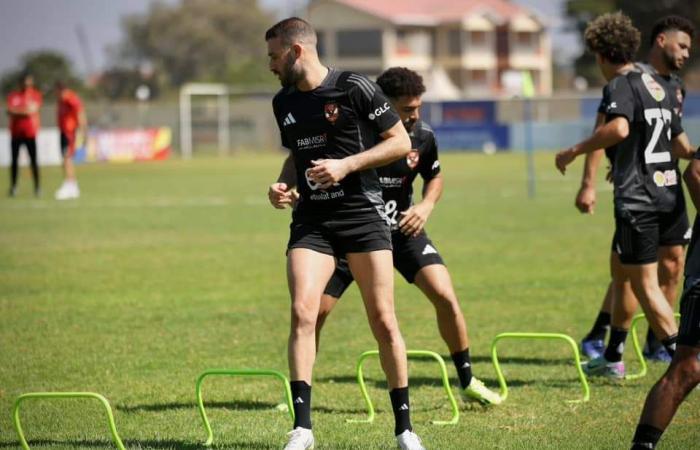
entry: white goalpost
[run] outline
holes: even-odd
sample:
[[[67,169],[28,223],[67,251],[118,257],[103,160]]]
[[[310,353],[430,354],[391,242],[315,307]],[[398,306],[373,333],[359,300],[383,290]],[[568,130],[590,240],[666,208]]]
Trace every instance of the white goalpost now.
[[[192,156],[192,149],[193,145],[192,136],[192,111],[191,98],[196,95],[201,96],[216,96],[218,101],[218,144],[219,152],[223,154],[228,151],[230,142],[229,129],[229,91],[226,85],[220,84],[196,83],[190,83],[185,85],[181,89],[179,98],[180,118],[180,144],[182,157],[189,160]]]

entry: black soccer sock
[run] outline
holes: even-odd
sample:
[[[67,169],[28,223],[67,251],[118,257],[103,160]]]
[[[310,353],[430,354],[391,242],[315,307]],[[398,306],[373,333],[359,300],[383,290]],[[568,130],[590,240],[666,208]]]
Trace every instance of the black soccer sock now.
[[[634,435],[631,450],[643,450],[654,449],[663,433],[663,430],[660,430],[652,426],[644,424],[639,424]]]
[[[311,418],[311,386],[302,380],[297,381],[291,381],[290,384],[291,392],[293,400],[293,406],[295,415],[294,428],[299,427],[308,429],[312,429]]]
[[[610,362],[617,362],[621,361],[624,350],[625,342],[629,331],[615,327],[611,327],[610,338],[604,354],[605,359]]]
[[[676,343],[678,336],[679,335],[675,334],[671,336],[670,336],[662,341],[662,344],[665,348],[670,356],[673,357],[675,353],[676,349]]]
[[[590,332],[585,336],[584,340],[605,340],[606,335],[610,327],[611,317],[610,313],[600,311]]]
[[[655,352],[658,348],[662,346],[662,344],[656,337],[651,327],[649,327],[648,330],[646,338],[647,347],[649,351],[651,353]]]
[[[392,389],[389,393],[395,420],[395,435],[398,436],[406,430],[412,430],[410,418],[409,386],[405,387]]]
[[[471,359],[470,361],[469,348],[465,349],[465,350],[458,352],[452,354],[451,357],[454,363],[460,382],[462,389],[466,388],[470,383],[472,378]]]

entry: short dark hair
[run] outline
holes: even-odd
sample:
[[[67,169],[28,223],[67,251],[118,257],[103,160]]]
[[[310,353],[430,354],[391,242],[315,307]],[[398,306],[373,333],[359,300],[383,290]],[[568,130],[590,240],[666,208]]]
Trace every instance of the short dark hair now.
[[[653,46],[659,34],[674,30],[683,32],[689,35],[692,41],[695,34],[695,27],[689,20],[683,17],[675,15],[670,15],[660,19],[653,25],[650,37],[649,46]]]
[[[640,45],[640,32],[632,23],[630,18],[621,12],[602,14],[596,18],[589,24],[584,33],[584,39],[588,50],[601,56],[613,64],[624,64],[632,61]]]
[[[377,83],[385,94],[390,98],[395,99],[406,96],[414,97],[422,95],[426,90],[421,76],[416,72],[404,67],[393,67],[382,73],[377,79]]]
[[[316,44],[316,34],[314,28],[306,21],[297,17],[290,17],[279,22],[266,31],[265,36],[266,41],[276,38],[280,38],[283,45],[290,46],[297,42],[315,46]]]

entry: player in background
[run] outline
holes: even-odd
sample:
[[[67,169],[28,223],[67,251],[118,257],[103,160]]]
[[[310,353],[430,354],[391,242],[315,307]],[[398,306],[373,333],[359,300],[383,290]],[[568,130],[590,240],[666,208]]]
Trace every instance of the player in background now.
[[[56,200],[64,200],[78,198],[80,194],[73,161],[78,136],[82,136],[85,142],[87,126],[86,116],[82,102],[78,95],[72,90],[67,88],[61,80],[55,82],[55,89],[57,100],[57,121],[60,132],[60,143],[63,160],[64,181],[55,194]]]
[[[700,236],[700,218],[696,215],[693,230],[693,234],[686,260],[684,289],[680,305],[681,317],[678,338],[678,347],[666,372],[649,392],[633,440],[632,450],[641,450],[654,449],[663,433],[670,423],[682,401],[700,382],[700,247],[698,243]],[[697,212],[700,210],[700,151],[697,151],[693,160],[684,173],[684,179]]]
[[[311,395],[312,371],[316,354],[315,331],[321,296],[335,268],[335,257],[345,256],[361,291],[371,330],[378,344],[380,361],[387,378],[395,421],[394,432],[400,449],[423,450],[423,445],[411,426],[406,353],[394,310],[391,238],[378,178],[374,169],[406,156],[410,150],[410,140],[400,120],[379,88],[363,76],[326,67],[318,60],[316,34],[311,25],[299,18],[288,18],[271,27],[266,34],[270,69],[280,80],[283,87],[273,100],[273,108],[284,147],[290,151],[277,182],[270,186],[268,195],[273,207],[282,208],[292,203],[292,188],[297,185],[299,196],[293,215],[287,254],[287,269],[289,289],[292,301],[288,356],[295,417],[294,428],[288,435],[286,450],[306,450],[314,447],[311,419]]]
[[[672,310],[658,284],[658,249],[660,239],[674,223],[674,211],[682,191],[679,184],[680,175],[674,157],[690,158],[693,152],[680,124],[675,96],[661,76],[637,72],[631,60],[639,45],[639,32],[622,13],[601,15],[590,23],[585,33],[586,46],[596,55],[597,62],[608,83],[604,90],[603,100],[606,112],[606,123],[598,128],[591,137],[556,155],[556,164],[561,173],[577,156],[602,148],[611,149],[615,156],[613,167],[614,203],[616,226],[615,244],[622,268],[619,276],[629,280],[632,290],[641,304],[652,328],[670,354],[675,351],[677,329]],[[583,368],[588,374],[619,378],[624,376],[623,351],[628,329],[623,326],[630,315],[628,311],[613,309],[610,341],[603,355],[588,362]],[[619,281],[615,273],[615,284]]]
[[[660,75],[668,82],[678,102],[678,112],[682,117],[682,107],[685,94],[685,88],[681,78],[675,73],[683,68],[688,59],[695,31],[693,24],[685,18],[677,16],[668,16],[661,19],[654,24],[650,38],[650,49],[646,63],[635,62],[635,69],[645,73]],[[672,308],[677,297],[677,288],[683,269],[683,259],[684,247],[689,241],[690,229],[687,216],[684,196],[680,195],[676,210],[675,225],[660,239],[659,256],[659,285]],[[582,352],[592,359],[599,357],[605,349],[604,341],[610,325],[614,287],[610,281],[601,308],[592,328],[581,342]],[[583,213],[593,214],[596,201],[595,185],[597,169],[605,151],[600,149],[586,155],[581,185],[576,198],[576,207]],[[671,357],[649,327],[643,353],[646,359],[669,362]],[[628,283],[625,283],[616,290],[622,293],[622,301],[628,304],[627,309],[636,308],[637,302]],[[619,259],[614,244],[610,256],[611,274],[621,271]],[[601,102],[596,119],[596,128],[605,122],[604,106]],[[611,166],[614,155],[607,154]]]
[[[34,196],[39,196],[41,192],[40,187],[40,176],[38,164],[36,139],[40,126],[39,110],[42,103],[42,94],[34,88],[34,80],[32,75],[28,73],[23,73],[19,81],[19,89],[9,93],[6,100],[11,140],[11,156],[9,197],[14,197],[17,193],[18,164],[20,148],[25,146],[29,155],[34,185]]]
[[[408,282],[416,285],[432,303],[435,308],[439,331],[450,352],[458,375],[464,398],[487,404],[499,404],[501,400],[499,395],[489,390],[482,382],[472,375],[472,370],[466,324],[448,271],[442,258],[424,230],[425,225],[442,194],[443,182],[437,144],[433,130],[420,117],[421,97],[425,90],[421,76],[407,68],[395,67],[387,70],[378,77],[377,83],[397,111],[411,139],[412,150],[408,156],[378,169],[383,196],[391,223],[394,266]],[[322,327],[327,317],[353,279],[345,259],[340,259],[336,269],[322,297],[316,333],[318,346]],[[413,203],[413,182],[419,174],[423,180],[422,201]]]

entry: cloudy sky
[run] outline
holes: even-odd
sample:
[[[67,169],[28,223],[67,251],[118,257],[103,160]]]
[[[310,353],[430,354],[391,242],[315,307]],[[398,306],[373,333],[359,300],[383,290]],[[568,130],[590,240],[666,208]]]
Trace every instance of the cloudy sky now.
[[[108,61],[108,48],[118,43],[121,39],[120,19],[125,15],[145,12],[154,0],[0,0],[0,73],[17,66],[21,55],[28,51],[43,49],[53,49],[58,50],[70,57],[76,67],[77,72],[83,74],[87,73],[87,63],[80,46],[76,29],[81,28],[87,37],[90,57],[97,69],[104,68]],[[511,0],[517,3],[532,7],[541,15],[556,35],[555,53],[560,60],[569,58],[577,53],[580,49],[576,36],[565,33],[560,13],[564,0]],[[281,18],[299,10],[306,4],[306,0],[260,0],[264,7],[278,11]],[[176,3],[180,0],[160,0],[169,3]]]

